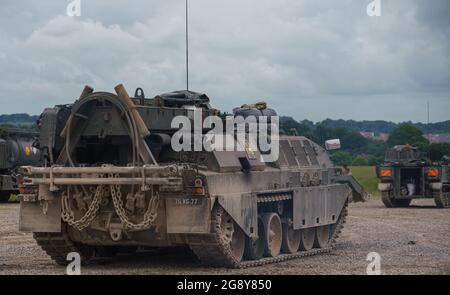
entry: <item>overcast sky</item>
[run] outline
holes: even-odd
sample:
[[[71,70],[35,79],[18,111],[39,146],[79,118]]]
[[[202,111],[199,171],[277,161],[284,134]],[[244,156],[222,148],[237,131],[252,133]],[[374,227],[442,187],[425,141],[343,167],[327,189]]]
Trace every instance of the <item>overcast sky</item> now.
[[[450,120],[450,0],[381,0],[381,16],[369,17],[365,11],[370,0],[190,0],[191,89],[208,94],[216,108],[228,111],[241,104],[265,100],[282,115],[290,115],[299,120],[308,119],[315,121],[331,118],[403,121],[426,121],[426,101],[431,101],[431,121]],[[57,0],[0,0],[0,113],[25,112],[38,115],[45,107],[72,102],[86,83],[98,90],[112,91],[116,84],[123,83],[131,95],[136,87],[143,87],[147,96],[185,88],[184,25],[184,0],[147,0],[129,1],[107,0],[81,0],[81,17],[66,16],[66,7],[71,1]]]

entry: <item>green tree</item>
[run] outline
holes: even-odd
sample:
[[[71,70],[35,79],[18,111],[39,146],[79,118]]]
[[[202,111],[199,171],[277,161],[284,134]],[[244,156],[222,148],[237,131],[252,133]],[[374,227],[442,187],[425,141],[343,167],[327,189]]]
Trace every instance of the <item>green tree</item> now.
[[[369,162],[367,158],[363,156],[359,155],[361,156],[357,156],[354,160],[353,159],[352,166],[368,166],[369,164]]]
[[[434,161],[438,161],[442,159],[443,156],[450,156],[450,144],[448,143],[434,143],[429,146],[428,152],[430,160]]]
[[[352,162],[352,157],[350,153],[343,151],[336,151],[331,155],[331,159],[334,163],[336,165],[341,166],[346,165],[350,165]]]
[[[14,127],[13,125],[5,123],[0,123],[0,130]]]
[[[417,142],[413,144],[412,145],[418,148],[419,151],[421,156],[424,157],[428,157],[429,153],[429,149],[430,145],[429,145],[428,141],[424,142]]]
[[[409,144],[415,146],[422,145],[424,148],[423,144],[428,144],[428,140],[423,136],[423,132],[419,129],[410,124],[406,123],[402,123],[396,128],[392,131],[387,142],[390,147],[397,145],[402,145]]]
[[[312,138],[312,131],[310,127],[307,122],[298,122],[292,118],[290,117],[281,117],[280,120],[280,126],[284,133],[289,134],[291,133],[291,130],[295,130],[298,135],[304,136],[308,138]]]
[[[369,155],[368,158],[368,164],[371,166],[375,166],[380,164],[383,163],[384,159],[384,153],[381,155]]]
[[[341,128],[337,128],[335,129],[331,128],[327,128],[324,124],[320,124],[314,129],[313,140],[318,143],[323,144],[326,140],[333,139],[340,139],[343,150],[352,153],[356,149],[363,149],[368,145],[369,141],[357,132]]]

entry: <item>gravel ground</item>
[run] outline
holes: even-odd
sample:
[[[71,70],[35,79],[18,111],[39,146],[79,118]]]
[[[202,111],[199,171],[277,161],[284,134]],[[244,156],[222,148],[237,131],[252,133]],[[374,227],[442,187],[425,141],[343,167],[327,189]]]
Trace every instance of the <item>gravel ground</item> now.
[[[411,208],[403,209],[385,209],[378,199],[362,204],[351,204],[346,226],[333,252],[323,255],[299,259],[272,265],[241,270],[203,268],[188,250],[147,253],[141,253],[133,255],[124,255],[108,260],[100,260],[82,268],[82,274],[253,274],[257,275],[274,274],[365,274],[367,265],[366,259],[368,252],[378,252],[381,256],[381,270],[383,274],[450,274],[450,209],[436,209],[432,200],[416,200]],[[65,274],[65,268],[55,265],[36,244],[31,234],[17,232],[19,204],[0,204],[0,274]]]

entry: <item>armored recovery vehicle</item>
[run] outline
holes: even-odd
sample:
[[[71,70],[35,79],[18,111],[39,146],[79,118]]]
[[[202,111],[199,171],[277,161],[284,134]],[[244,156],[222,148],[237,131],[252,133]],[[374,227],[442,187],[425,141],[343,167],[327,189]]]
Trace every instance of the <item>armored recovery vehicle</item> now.
[[[22,167],[24,185],[21,189],[20,231],[32,231],[37,242],[58,264],[67,264],[66,255],[76,250],[85,262],[93,257],[113,254],[132,247],[142,249],[179,246],[188,246],[203,263],[211,266],[240,268],[276,262],[329,251],[344,226],[349,201],[364,201],[367,195],[351,176],[342,175],[341,170],[333,165],[326,150],[303,136],[282,136],[279,141],[279,160],[268,163],[262,162],[260,151],[247,148],[243,151],[174,151],[170,142],[179,126],[173,127],[171,122],[177,115],[193,118],[192,111],[202,109],[201,121],[213,114],[225,118],[223,114],[212,108],[206,95],[188,91],[173,92],[147,99],[140,88],[131,99],[122,85],[117,85],[115,94],[95,91],[87,86],[77,101],[72,105],[46,109],[40,119],[40,147],[47,164],[41,167]]]
[[[438,162],[433,162],[427,159],[421,158],[419,151],[415,148],[409,145],[400,145],[386,151],[385,163],[377,167],[377,175],[380,180],[378,188],[381,193],[382,202],[387,208],[402,207],[408,207],[413,199],[426,198],[433,198],[437,207],[442,208],[450,207],[450,196],[449,163],[444,161]]]
[[[39,150],[33,146],[33,142],[38,135],[37,131],[25,129],[17,129],[9,128],[0,130],[0,202],[7,202],[10,198],[11,194],[18,194],[18,185],[16,175],[17,174],[16,167],[24,165],[35,165],[39,163],[40,157]]]

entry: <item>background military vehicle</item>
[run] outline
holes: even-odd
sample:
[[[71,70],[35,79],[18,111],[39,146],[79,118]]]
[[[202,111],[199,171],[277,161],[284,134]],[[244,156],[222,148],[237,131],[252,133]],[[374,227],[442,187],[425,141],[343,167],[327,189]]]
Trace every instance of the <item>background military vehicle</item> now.
[[[18,193],[18,187],[16,179],[16,167],[24,165],[34,165],[39,163],[40,155],[39,150],[33,147],[33,143],[38,134],[36,131],[24,129],[14,129],[10,128],[8,129],[0,129],[0,202],[5,202],[10,199],[10,195]]]
[[[442,208],[450,206],[450,191],[449,168],[449,163],[443,159],[441,162],[431,162],[430,160],[421,158],[418,149],[408,145],[401,145],[387,150],[384,164],[377,167],[377,175],[380,180],[378,187],[381,194],[382,201],[386,207],[390,208],[395,207],[408,207],[413,199],[422,198],[434,198],[436,206]]]
[[[134,98],[130,98],[122,84],[115,88],[117,94],[97,92],[87,86],[74,104],[45,110],[40,120],[40,147],[47,165],[39,167],[22,167],[24,180],[21,190],[20,231],[33,231],[37,242],[58,264],[66,264],[66,254],[77,250],[85,262],[95,256],[110,255],[131,247],[142,249],[153,247],[189,246],[198,258],[207,265],[223,267],[247,267],[280,261],[329,251],[344,225],[348,202],[363,201],[367,195],[351,176],[341,175],[341,170],[333,165],[326,150],[303,136],[284,136],[279,139],[280,157],[276,162],[264,163],[258,150],[232,151],[173,151],[170,139],[178,129],[171,126],[172,119],[177,116],[193,117],[193,109],[202,109],[202,120],[211,115],[219,115],[225,121],[224,115],[212,108],[206,95],[188,91],[173,92],[146,99],[141,89],[137,90]]]

